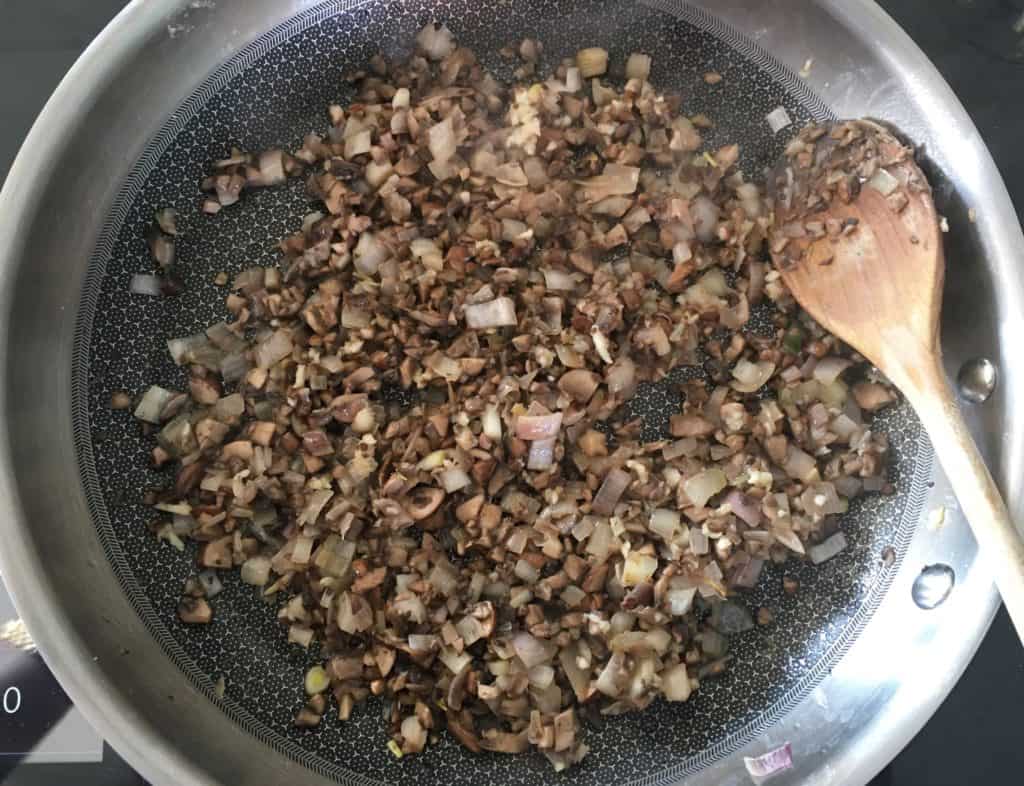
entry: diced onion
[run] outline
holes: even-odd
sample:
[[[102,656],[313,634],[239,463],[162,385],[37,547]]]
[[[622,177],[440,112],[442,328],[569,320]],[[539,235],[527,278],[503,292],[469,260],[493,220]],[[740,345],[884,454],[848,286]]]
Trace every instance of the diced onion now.
[[[471,484],[471,480],[468,474],[462,468],[454,467],[443,471],[440,476],[441,484],[447,493],[452,493],[461,489]]]
[[[481,419],[483,432],[487,437],[493,441],[498,442],[502,439],[502,428],[501,419],[496,405],[489,405],[485,410]]]
[[[516,418],[515,431],[518,438],[528,441],[552,439],[558,435],[562,421],[562,413],[558,412],[545,415],[523,415]]]
[[[634,586],[650,581],[658,566],[658,561],[655,557],[633,551],[627,556],[623,569],[622,583],[626,586]]]
[[[485,329],[506,326],[517,326],[517,320],[514,301],[507,297],[499,297],[486,302],[465,306],[465,317],[467,326],[472,329]]]
[[[162,278],[151,274],[133,274],[129,285],[129,289],[133,294],[137,294],[151,296],[161,296],[164,294],[162,288]]]
[[[212,570],[204,570],[198,574],[198,578],[207,598],[213,598],[223,590],[223,585],[216,573]]]
[[[576,283],[570,274],[560,270],[550,269],[544,269],[542,272],[544,276],[547,289],[555,291],[571,291],[575,289]]]
[[[700,527],[691,527],[689,531],[690,549],[694,555],[704,555],[708,553],[709,547],[709,539]]]
[[[542,664],[547,663],[554,657],[556,647],[553,643],[539,639],[524,631],[520,631],[513,635],[511,642],[517,656],[529,670]]]
[[[661,688],[666,700],[675,702],[686,701],[692,693],[692,685],[687,672],[686,663],[681,663],[660,672]]]
[[[680,524],[680,512],[664,508],[660,508],[652,511],[648,527],[653,532],[667,542],[672,541],[675,537],[679,530]]]
[[[709,242],[715,238],[720,212],[718,207],[708,196],[701,194],[694,199],[690,206],[690,211],[697,239],[704,243]]]
[[[432,126],[428,132],[428,147],[435,161],[442,165],[448,162],[456,153],[457,145],[451,115],[443,121]]]
[[[820,359],[816,365],[812,373],[813,378],[825,385],[829,385],[836,381],[843,372],[852,365],[852,362],[844,358],[830,356]]]
[[[454,37],[446,25],[432,22],[426,25],[419,33],[416,38],[417,43],[430,60],[439,61],[450,54],[455,50],[455,44]]]
[[[730,507],[735,515],[737,516],[750,526],[755,527],[759,526],[762,520],[762,514],[759,500],[738,490],[732,489],[724,500]]]
[[[778,106],[769,113],[765,119],[774,134],[786,128],[792,124],[791,118],[786,109],[782,106]]]
[[[531,442],[530,448],[528,456],[527,469],[538,471],[549,469],[554,464],[554,454],[556,442],[556,438],[549,438],[535,440]]]
[[[684,481],[684,491],[693,505],[697,507],[704,507],[710,498],[724,489],[727,483],[727,479],[723,471],[714,467],[698,473]]]
[[[289,330],[278,329],[256,347],[256,358],[257,364],[260,368],[269,369],[291,354],[294,347]]]
[[[767,778],[792,767],[791,745],[787,742],[780,747],[758,757],[744,757],[745,766],[749,774],[754,778]]]
[[[828,560],[834,557],[847,548],[847,542],[842,532],[837,532],[824,541],[807,549],[807,554],[814,564],[819,564]]]
[[[675,616],[685,616],[691,610],[697,591],[697,587],[676,587],[668,590],[665,597],[669,613]]]
[[[268,557],[262,556],[254,556],[245,561],[241,567],[240,574],[242,581],[248,584],[261,587],[267,584],[270,575],[271,565],[271,561]]]
[[[630,474],[621,469],[613,468],[606,475],[591,505],[593,512],[602,515],[611,515],[625,490],[631,482]]]
[[[753,363],[742,357],[733,369],[732,374],[735,380],[731,385],[737,391],[743,393],[753,393],[763,386],[770,379],[776,368],[776,364],[766,361],[761,361]]]
[[[389,257],[389,249],[372,233],[363,231],[354,249],[355,268],[365,275],[373,275],[377,273],[381,264]]]
[[[147,390],[134,411],[134,418],[153,424],[161,423],[160,415],[166,403],[177,394],[155,385]]]
[[[627,79],[639,79],[645,81],[649,78],[652,60],[649,54],[634,53],[629,56],[626,63],[625,74]]]
[[[888,196],[894,192],[900,185],[900,181],[887,170],[883,167],[879,167],[865,185],[876,190],[884,196]]]
[[[640,168],[612,163],[608,163],[601,174],[582,181],[588,199],[595,202],[614,195],[626,195],[634,193],[639,182]]]

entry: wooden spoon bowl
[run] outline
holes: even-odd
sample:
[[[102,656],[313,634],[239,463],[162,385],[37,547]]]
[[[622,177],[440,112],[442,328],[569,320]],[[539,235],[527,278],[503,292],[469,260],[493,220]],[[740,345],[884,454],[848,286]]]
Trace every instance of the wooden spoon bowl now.
[[[964,423],[942,368],[939,329],[944,266],[942,235],[929,185],[909,150],[890,131],[873,121],[855,120],[828,126],[807,126],[792,143],[769,179],[776,214],[771,242],[772,258],[795,299],[818,323],[866,357],[899,388],[913,406],[927,431],[1020,635],[1024,638],[1024,545]]]

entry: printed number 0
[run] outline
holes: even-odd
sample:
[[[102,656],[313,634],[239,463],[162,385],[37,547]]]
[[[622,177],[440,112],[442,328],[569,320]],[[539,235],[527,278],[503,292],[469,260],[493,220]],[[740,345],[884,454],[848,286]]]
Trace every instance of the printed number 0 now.
[[[21,702],[21,693],[18,687],[13,686],[7,688],[4,692],[2,702],[4,712],[8,714],[16,714],[20,708]]]

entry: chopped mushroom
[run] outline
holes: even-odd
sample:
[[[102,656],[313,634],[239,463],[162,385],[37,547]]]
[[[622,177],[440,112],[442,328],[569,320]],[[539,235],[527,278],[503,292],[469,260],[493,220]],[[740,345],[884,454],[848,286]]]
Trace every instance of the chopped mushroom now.
[[[329,108],[330,128],[306,136],[298,150],[231,151],[203,182],[205,213],[231,209],[245,191],[298,177],[316,205],[279,245],[279,263],[218,276],[232,321],[167,344],[188,382],[187,393],[151,385],[133,409],[140,428],[154,435],[153,463],[170,467],[164,488],[150,492],[156,535],[182,551],[194,539],[199,567],[177,609],[182,623],[209,624],[217,571],[239,568],[244,590],[275,600],[283,638],[327,661],[305,672],[306,703],[293,718],[297,727],[318,727],[333,696],[343,721],[370,695],[387,700],[391,752],[398,757],[422,752],[440,722],[469,750],[519,753],[535,746],[560,770],[586,755],[577,709],[611,715],[642,709],[659,696],[679,702],[729,663],[725,630],[743,630],[753,619],[725,594],[757,585],[768,562],[833,558],[846,543],[834,522],[857,494],[884,490],[888,442],[870,414],[897,401],[888,384],[863,369],[863,361],[802,314],[766,255],[797,239],[856,231],[845,223],[775,227],[762,185],[744,180],[736,144],[707,151],[701,132],[712,123],[659,92],[647,54],[613,64],[606,49],[584,48],[543,82],[537,75],[543,46],[532,39],[509,49],[518,82],[503,86],[445,25],[430,23],[416,37],[417,53],[398,63],[377,55],[352,80],[353,104]],[[631,413],[630,399],[678,367],[702,367],[706,378],[678,382],[679,402],[666,407],[667,433],[651,435]],[[165,208],[147,235],[157,263],[171,267],[178,222]],[[890,187],[865,156],[856,179],[823,183],[849,196],[863,182]],[[768,300],[776,307],[763,329],[751,330],[752,305]],[[166,271],[131,288],[153,294],[177,280]],[[796,166],[811,128],[787,147]],[[118,391],[110,406],[130,409],[132,397]],[[843,131],[855,157],[861,155],[853,127]],[[628,82],[602,78],[624,66]]]

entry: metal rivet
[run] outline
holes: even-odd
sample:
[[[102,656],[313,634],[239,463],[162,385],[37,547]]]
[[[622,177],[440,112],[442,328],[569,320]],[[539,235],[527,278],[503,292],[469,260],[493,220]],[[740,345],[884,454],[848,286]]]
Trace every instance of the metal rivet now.
[[[912,599],[918,607],[928,610],[936,608],[946,600],[951,592],[955,583],[955,573],[950,566],[943,564],[935,564],[924,567],[914,582],[912,588]]]
[[[973,403],[981,403],[987,400],[992,393],[997,383],[997,368],[988,358],[975,358],[966,362],[961,368],[957,378],[959,393],[966,400]]]

